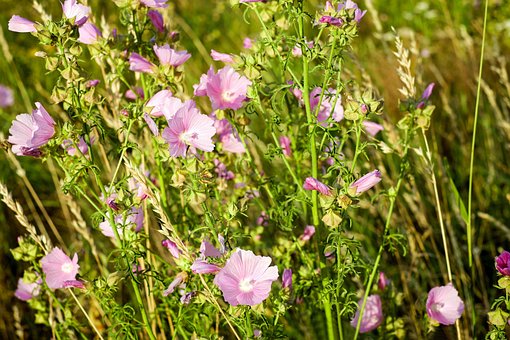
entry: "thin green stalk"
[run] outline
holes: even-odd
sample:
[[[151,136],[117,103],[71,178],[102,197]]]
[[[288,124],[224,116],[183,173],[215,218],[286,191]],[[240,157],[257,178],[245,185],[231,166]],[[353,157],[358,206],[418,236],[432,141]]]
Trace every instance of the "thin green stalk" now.
[[[328,339],[331,340],[335,340],[335,334],[333,325],[332,310],[329,297],[329,293],[325,299],[323,300],[325,312],[327,327]]]
[[[289,172],[295,183],[298,188],[298,190],[303,191],[302,184],[298,179],[295,173],[291,167],[285,155],[281,154],[283,155],[281,157],[285,165]],[[279,143],[278,139],[275,133],[272,131],[271,133],[274,141],[277,146]]]
[[[98,336],[101,340],[105,340],[104,339],[101,334],[98,330],[88,314],[87,314],[85,310],[75,295],[71,288],[68,288],[68,290],[76,302],[80,309],[87,319],[89,323],[92,327]]]
[[[488,6],[489,0],[485,0],[485,4],[484,17],[482,39],[482,43],[480,55],[480,61],[477,85],[477,90],[473,128],[473,132],[470,159],[469,178],[468,201],[468,207],[467,212],[468,216],[467,231],[468,251],[469,267],[472,267],[472,232],[472,193],[473,181],[474,155],[476,140],[477,125],[479,110],[479,105],[481,94],[481,86],[483,66],[484,58],[483,60],[486,35],[486,31],[488,12]],[[471,278],[473,281],[474,277]]]
[[[360,153],[359,151],[359,147],[361,138],[361,132],[360,121],[356,121],[356,143],[354,155],[351,168],[351,174],[355,173],[354,172],[354,170],[357,160],[357,159]]]
[[[358,337],[362,319],[368,297],[370,293],[371,288],[375,280],[379,264],[383,253],[386,240],[390,225],[391,217],[393,213],[395,202],[402,182],[403,176],[399,176],[394,195],[390,196],[390,204],[386,221],[384,231],[383,241],[379,248],[377,256],[364,294],[362,306],[361,305],[358,321],[353,339],[356,340]]]
[[[451,268],[448,247],[442,213],[438,190],[437,182],[435,174],[429,146],[427,138],[424,129],[421,129],[422,134],[424,142],[426,149],[426,159],[430,168],[431,174],[432,184],[433,184],[436,206],[441,233],[444,250],[448,279],[451,284],[453,280]],[[460,324],[458,318],[455,323],[456,327],[457,337],[460,340],[463,338],[461,337]]]
[[[308,127],[309,127],[310,139],[309,145],[311,157],[312,177],[317,178],[318,176],[318,165],[316,145],[315,126],[310,103],[309,86],[309,67],[307,58],[303,58],[303,98],[305,106],[306,115]],[[319,225],[318,202],[318,193],[314,190],[312,193],[312,211],[313,223],[316,227]],[[304,36],[303,28],[303,24],[301,20],[299,23],[301,32]]]

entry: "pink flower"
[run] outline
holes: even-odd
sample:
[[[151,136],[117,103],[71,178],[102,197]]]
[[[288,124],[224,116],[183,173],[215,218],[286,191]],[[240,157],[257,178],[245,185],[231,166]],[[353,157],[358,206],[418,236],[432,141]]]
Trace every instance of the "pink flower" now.
[[[4,108],[10,106],[14,104],[14,99],[13,92],[10,88],[6,86],[0,85],[0,108]]]
[[[78,148],[79,149],[81,153],[78,153],[76,148],[71,140],[64,140],[62,144],[62,146],[67,152],[70,156],[78,156],[82,154],[85,155],[88,153],[88,145],[82,136],[80,138],[77,144]],[[94,141],[92,137],[90,141],[92,145]]]
[[[338,6],[337,11],[341,11],[343,9],[349,10],[350,9],[354,9],[354,20],[358,23],[359,23],[363,16],[366,14],[367,10],[363,11],[359,9],[357,4],[351,0],[346,0],[345,3],[340,3]]]
[[[291,146],[291,142],[289,138],[286,136],[281,136],[279,139],[280,145],[282,149],[282,153],[286,156],[290,157],[292,154]]]
[[[282,274],[282,289],[287,289],[292,290],[292,270],[290,269],[284,269],[283,273]]]
[[[147,14],[156,30],[160,32],[161,33],[163,33],[165,29],[164,24],[164,22],[162,14],[155,10],[149,10]]]
[[[91,11],[91,8],[77,3],[76,0],[65,0],[63,6],[62,4],[62,8],[64,15],[67,19],[75,18],[74,24],[77,26],[81,26],[86,22]]]
[[[323,96],[322,100],[321,105],[318,112],[317,119],[320,122],[325,122],[331,116],[336,123],[342,120],[344,116],[344,109],[341,103],[341,95],[336,93],[335,89],[329,88],[331,89],[326,90]],[[312,111],[316,110],[320,100],[322,89],[323,88],[317,87],[310,92],[310,104]]]
[[[360,329],[360,333],[364,333],[369,332],[375,329],[382,323],[383,319],[382,307],[382,303],[379,295],[370,295],[367,299],[361,322]],[[358,310],[357,310],[353,320],[350,323],[352,327],[357,327],[361,307],[363,302],[363,298],[358,301]]]
[[[78,280],[68,280],[64,282],[62,288],[74,288],[85,289],[85,286],[83,282]]]
[[[208,257],[218,258],[224,255],[209,242],[207,240],[203,240],[200,247],[200,251],[203,256]]]
[[[173,241],[166,239],[162,241],[162,245],[168,249],[171,254],[174,258],[178,259],[180,256],[181,251],[179,250],[177,246]]]
[[[505,276],[510,276],[510,253],[507,251],[503,251],[499,256],[495,258],[495,262],[496,268],[498,272]]]
[[[13,144],[12,149],[13,152],[18,155],[40,155],[38,148],[46,144],[51,139],[55,132],[54,126],[55,122],[42,105],[38,102],[35,102],[36,108],[31,114],[18,114],[9,131],[10,135],[8,139],[9,143]]]
[[[159,132],[158,127],[155,121],[146,113],[144,113],[143,118],[151,131],[155,136],[159,136]]]
[[[383,290],[389,285],[390,281],[386,276],[384,272],[380,272],[378,282],[378,288],[381,290]]]
[[[196,274],[209,274],[218,272],[221,268],[218,265],[209,263],[205,260],[198,259],[193,262],[193,263],[191,267],[192,272]]]
[[[421,99],[424,100],[428,100],[432,93],[435,86],[435,83],[430,83],[426,88],[423,93]]]
[[[124,216],[120,214],[115,216],[114,221],[115,221],[117,230],[120,238],[123,239],[126,229],[131,229],[134,225],[135,232],[139,232],[143,228],[144,216],[143,209],[140,207],[132,207],[130,211]],[[106,220],[100,223],[99,227],[104,235],[111,238],[115,238],[116,237],[111,225],[109,219]]]
[[[168,90],[161,90],[154,95],[147,103],[146,106],[150,108],[151,107],[150,115],[157,117],[164,115],[168,121],[172,120],[178,110],[184,107],[183,102],[178,98],[172,96],[172,92]]]
[[[168,4],[166,4],[167,0],[140,0],[141,3],[148,7],[153,8],[164,8],[168,7]]]
[[[244,38],[243,42],[243,46],[245,49],[249,49],[252,48],[253,44],[253,43],[252,39],[251,39],[247,37],[245,38]]]
[[[47,284],[50,289],[54,289],[63,288],[65,282],[71,280],[76,280],[76,276],[79,268],[77,254],[75,253],[72,260],[59,248],[56,247],[48,254],[41,259],[42,269],[45,275],[45,279]]]
[[[13,15],[9,21],[8,24],[8,29],[13,32],[25,33],[30,32],[37,32],[36,25],[36,23],[27,19],[17,15]]]
[[[226,63],[234,63],[234,60],[232,55],[230,54],[221,53],[213,49],[212,48],[210,54],[212,58],[212,59],[216,61],[220,61]]]
[[[267,226],[269,222],[269,217],[265,211],[262,211],[258,218],[257,219],[256,224],[260,226]]]
[[[27,301],[33,298],[34,297],[39,295],[40,291],[40,284],[33,282],[35,283],[29,283],[25,282],[21,277],[18,281],[18,283],[17,288],[14,295],[19,299],[23,301]]]
[[[125,95],[126,99],[133,100],[137,100],[138,98],[143,99],[144,99],[144,92],[142,88],[140,87],[134,87],[132,91],[132,89],[129,89],[125,92],[124,97]]]
[[[381,174],[378,170],[374,170],[360,178],[350,185],[350,188],[356,188],[356,194],[359,194],[364,192],[370,189],[374,186],[381,181]]]
[[[344,23],[342,19],[338,18],[328,15],[324,15],[319,19],[319,23],[327,24],[330,25],[338,27],[343,25],[343,23]]]
[[[211,67],[207,75],[202,75],[199,85],[195,87],[195,95],[200,96],[206,95],[211,99],[213,110],[220,109],[231,109],[236,110],[240,108],[245,100],[248,88],[251,84],[251,81],[237,73],[234,69],[227,65],[215,74]]]
[[[426,103],[431,95],[433,90],[435,86],[435,83],[430,83],[426,88],[423,93],[421,99],[421,100],[417,105],[416,107],[419,109],[423,109],[426,105]]]
[[[222,292],[225,300],[232,306],[243,305],[248,305],[252,306],[260,303],[268,297],[271,290],[272,282],[278,279],[278,270],[276,266],[270,266],[271,257],[257,256],[252,252],[239,249],[233,253],[225,265],[215,277],[214,282]]]
[[[377,123],[370,121],[363,121],[362,123],[367,133],[373,137],[375,137],[379,131],[385,130],[383,129],[385,128],[381,125]]]
[[[100,80],[96,79],[92,79],[94,80],[90,80],[86,82],[86,87],[89,88],[96,87],[100,82]]]
[[[464,303],[458,295],[458,292],[450,282],[448,285],[433,288],[429,291],[426,306],[428,316],[439,323],[445,325],[450,325],[454,324],[456,320],[460,318],[464,310]]]
[[[129,69],[132,71],[146,73],[154,73],[154,69],[156,66],[140,55],[134,52],[132,52],[129,58],[129,62],[130,66]]]
[[[308,190],[313,190],[317,191],[326,196],[331,195],[331,192],[329,187],[316,179],[312,177],[307,177],[304,182],[303,185],[303,189]]]
[[[233,133],[222,136],[220,139],[221,142],[223,147],[223,151],[240,154],[244,153],[246,151],[244,146],[240,139]]]
[[[175,279],[171,282],[167,289],[165,291],[164,290],[162,295],[165,296],[165,297],[174,292],[176,287],[181,285],[183,282],[187,280],[187,274],[186,272],[182,272],[177,275],[176,275]]]
[[[94,25],[90,23],[86,23],[79,27],[79,37],[78,41],[85,44],[95,44],[102,35],[101,31]]]
[[[182,51],[177,51],[173,49],[167,44],[159,47],[156,45],[154,45],[153,49],[159,60],[162,65],[169,65],[174,67],[178,67],[187,61],[191,56],[186,50]]]
[[[303,233],[300,237],[301,240],[306,241],[310,240],[311,238],[315,233],[315,227],[312,225],[307,225],[305,228]]]
[[[172,157],[185,157],[187,152],[188,147],[190,147],[211,152],[214,148],[212,138],[216,131],[214,127],[214,119],[200,113],[193,101],[187,101],[177,112],[174,118],[169,121],[169,126],[163,130],[162,135],[169,145],[170,153]]]
[[[219,178],[227,180],[231,180],[235,178],[235,174],[227,169],[226,165],[217,159],[214,159],[215,171]]]
[[[128,189],[132,192],[136,191],[136,197],[142,200],[146,199],[148,196],[148,191],[147,187],[143,184],[137,181],[135,178],[132,177],[128,179]]]

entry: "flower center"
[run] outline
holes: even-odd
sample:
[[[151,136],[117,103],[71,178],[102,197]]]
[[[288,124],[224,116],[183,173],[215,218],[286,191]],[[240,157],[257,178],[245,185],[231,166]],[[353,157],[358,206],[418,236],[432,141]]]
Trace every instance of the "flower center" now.
[[[195,140],[198,139],[198,135],[197,132],[193,132],[185,131],[179,135],[179,139],[183,142],[187,144],[190,144],[191,141],[195,139]]]
[[[232,102],[234,98],[235,94],[235,92],[231,91],[224,91],[223,93],[222,91],[222,96],[221,96],[224,101],[228,102]]]
[[[441,311],[442,307],[443,309],[444,304],[442,303],[433,303],[431,307],[432,311],[437,312]]]
[[[74,267],[75,266],[71,263],[64,263],[61,267],[62,272],[67,273],[71,273],[73,271]]]
[[[239,282],[239,289],[243,292],[250,292],[254,289],[253,288],[252,280],[248,279],[244,279]]]

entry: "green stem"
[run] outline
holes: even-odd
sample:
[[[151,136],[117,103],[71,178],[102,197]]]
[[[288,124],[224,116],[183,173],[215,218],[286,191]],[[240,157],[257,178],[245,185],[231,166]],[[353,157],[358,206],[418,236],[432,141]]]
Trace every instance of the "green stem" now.
[[[332,311],[329,297],[329,293],[326,298],[325,298],[323,302],[324,304],[325,313],[327,325],[328,340],[335,340],[335,336],[333,324]]]
[[[312,177],[317,178],[318,176],[318,164],[316,147],[315,124],[314,116],[313,118],[310,102],[309,85],[309,67],[307,58],[303,58],[303,98],[305,106],[306,115],[309,132],[310,136],[310,140],[309,145],[311,157]],[[314,190],[312,193],[312,210],[313,224],[318,227],[319,224],[318,201],[318,193]],[[302,20],[299,21],[300,31],[304,38],[304,31],[303,24]]]
[[[477,125],[479,109],[479,105],[481,94],[481,85],[483,66],[484,58],[483,60],[484,52],[485,42],[489,0],[486,0],[485,5],[481,50],[480,55],[480,63],[477,84],[477,93],[475,107],[475,112],[473,126],[473,132],[470,159],[469,179],[468,200],[468,212],[467,234],[469,267],[472,267],[472,216],[471,218],[472,210],[472,191],[473,181],[474,155],[476,140]]]

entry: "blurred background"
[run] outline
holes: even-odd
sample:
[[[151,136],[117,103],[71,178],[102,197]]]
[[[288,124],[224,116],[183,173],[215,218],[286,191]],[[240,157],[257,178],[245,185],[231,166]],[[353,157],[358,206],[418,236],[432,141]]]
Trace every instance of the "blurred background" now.
[[[385,100],[385,113],[382,118],[389,127],[400,119],[398,107],[400,82],[396,70],[393,26],[413,54],[413,68],[419,93],[431,82],[437,83],[431,101],[436,107],[429,132],[452,257],[452,269],[458,282],[462,282],[461,295],[468,296],[466,289],[472,289],[476,311],[476,334],[483,335],[487,330],[486,314],[498,292],[491,287],[497,282],[494,259],[501,249],[510,249],[510,90],[508,59],[510,48],[510,7],[507,2],[494,0],[490,2],[475,160],[473,201],[474,235],[474,267],[476,280],[470,283],[465,228],[450,181],[455,183],[461,197],[467,205],[469,164],[483,21],[483,2],[477,0],[435,1],[359,0],[357,5],[369,11],[362,22],[360,36],[355,42],[351,57],[366,81],[371,81]],[[408,252],[406,256],[387,256],[383,266],[387,276],[392,279],[412,311],[421,295],[444,278],[446,271],[442,259],[442,246],[429,177],[426,169],[417,168],[409,179],[396,210],[398,226],[408,239]],[[232,1],[219,0],[199,1],[171,1],[165,13],[166,22],[181,34],[180,44],[194,55],[186,67],[186,84],[190,88],[208,68],[210,49],[236,54],[241,50],[244,37],[256,38],[260,28]],[[40,16],[28,0],[1,0],[0,5],[0,83],[14,90],[15,104],[0,110],[0,141],[7,139],[9,127],[16,114],[28,111],[36,100],[48,105],[55,78],[44,70],[44,60],[34,55],[41,48],[30,34],[13,33],[7,30],[7,21],[14,14],[37,21]],[[9,157],[6,151],[0,149],[0,180],[6,184],[36,225],[47,223],[38,200],[66,238],[64,213],[60,206],[58,184],[53,165],[26,157]],[[25,331],[35,339],[49,330],[37,329],[27,306],[13,296],[18,277],[23,273],[11,256],[9,249],[17,246],[16,238],[25,232],[4,204],[0,204],[0,303],[0,339],[14,338],[13,323],[21,320],[23,325],[35,325]],[[117,7],[110,1],[88,0],[97,22],[103,15],[113,28],[118,21]],[[41,5],[55,18],[61,18],[60,2],[56,0],[41,0]],[[323,2],[307,1],[308,8],[321,8]],[[469,330],[471,321],[470,314],[460,319]],[[391,166],[381,159],[381,167]],[[13,313],[12,305],[20,314]]]

